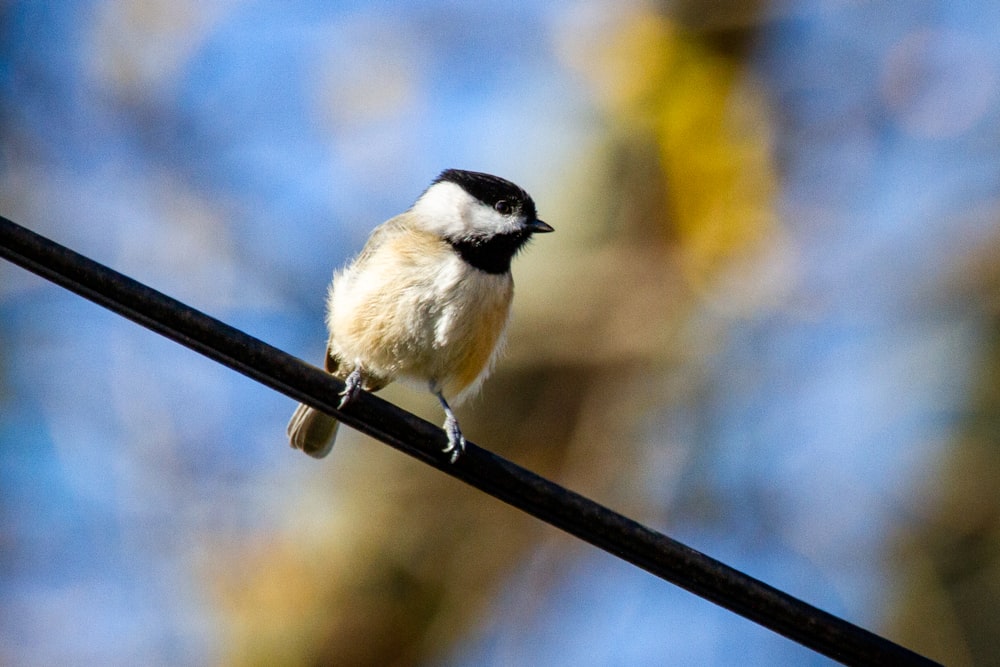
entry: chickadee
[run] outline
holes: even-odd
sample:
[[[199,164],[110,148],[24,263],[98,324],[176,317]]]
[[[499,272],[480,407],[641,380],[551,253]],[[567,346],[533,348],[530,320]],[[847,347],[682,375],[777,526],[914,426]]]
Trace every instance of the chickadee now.
[[[339,406],[345,407],[362,389],[375,392],[399,377],[424,382],[443,406],[448,443],[444,450],[454,462],[464,450],[465,440],[448,400],[457,404],[476,389],[487,376],[499,352],[509,319],[514,286],[510,269],[512,258],[535,233],[552,232],[553,228],[537,218],[534,201],[523,189],[504,179],[489,174],[451,169],[442,172],[409,210],[376,227],[359,255],[343,270],[335,274],[328,293],[327,325],[330,333],[324,369],[346,383]],[[302,403],[296,410],[286,428],[291,445],[316,458],[325,457],[332,448],[339,422],[333,418]]]

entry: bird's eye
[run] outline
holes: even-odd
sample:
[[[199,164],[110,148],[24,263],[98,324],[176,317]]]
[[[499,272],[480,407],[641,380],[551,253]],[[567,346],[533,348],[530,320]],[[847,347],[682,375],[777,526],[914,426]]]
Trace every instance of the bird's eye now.
[[[495,203],[494,208],[496,211],[503,215],[509,215],[512,211],[512,207],[510,202],[506,200],[500,200]]]

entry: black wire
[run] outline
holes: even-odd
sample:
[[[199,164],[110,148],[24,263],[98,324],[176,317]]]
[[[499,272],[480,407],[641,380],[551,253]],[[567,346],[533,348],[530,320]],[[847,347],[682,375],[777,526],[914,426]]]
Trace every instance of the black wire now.
[[[342,383],[323,371],[54,242],[0,217],[0,256],[280,392],[337,417],[341,421],[491,495],[654,574],[833,659],[852,665],[933,665],[938,664],[888,640],[812,606],[470,443],[454,465],[443,451],[447,436],[437,427],[365,391],[343,411],[336,409]]]

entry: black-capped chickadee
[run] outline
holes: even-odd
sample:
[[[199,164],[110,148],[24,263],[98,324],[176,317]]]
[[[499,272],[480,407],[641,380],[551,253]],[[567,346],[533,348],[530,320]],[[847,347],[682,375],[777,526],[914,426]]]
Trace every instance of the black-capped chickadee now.
[[[335,274],[329,290],[327,324],[330,334],[325,361],[326,370],[345,382],[340,408],[350,402],[360,390],[377,391],[399,377],[425,382],[441,403],[446,415],[444,426],[453,463],[464,449],[465,441],[448,400],[457,404],[477,388],[489,372],[503,343],[514,289],[510,267],[512,259],[534,233],[551,232],[554,228],[537,219],[534,201],[523,189],[504,179],[489,174],[449,169],[437,178],[409,210],[376,227],[359,255],[343,270]],[[319,459],[331,451],[339,422],[334,418],[303,404],[297,408],[287,427],[290,444]]]

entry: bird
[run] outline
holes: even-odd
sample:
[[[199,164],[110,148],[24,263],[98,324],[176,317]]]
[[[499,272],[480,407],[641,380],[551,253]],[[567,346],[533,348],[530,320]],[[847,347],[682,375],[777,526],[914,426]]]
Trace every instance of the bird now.
[[[338,408],[344,409],[362,390],[375,392],[397,379],[422,382],[438,400],[445,413],[444,429],[448,441],[443,451],[453,464],[464,451],[466,442],[452,408],[478,389],[504,347],[514,289],[510,263],[534,234],[553,232],[553,227],[538,218],[535,203],[524,189],[505,179],[487,173],[447,168],[428,186],[409,209],[374,228],[360,253],[335,275],[328,289],[326,322],[329,334],[323,368],[345,383]],[[305,404],[298,405],[286,429],[290,445],[315,458],[324,458],[332,450],[339,423],[335,418]]]

